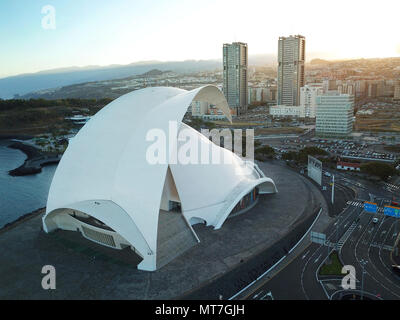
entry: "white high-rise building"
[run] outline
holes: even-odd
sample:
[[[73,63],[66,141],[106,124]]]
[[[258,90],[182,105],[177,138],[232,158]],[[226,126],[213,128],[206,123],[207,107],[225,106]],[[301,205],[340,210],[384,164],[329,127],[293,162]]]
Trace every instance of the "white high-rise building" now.
[[[315,132],[317,137],[347,137],[352,133],[354,112],[354,96],[347,94],[340,94],[336,91],[331,91],[316,97],[317,106],[316,115],[316,127]]]
[[[235,42],[231,44],[223,44],[223,90],[229,106],[233,109],[236,115],[244,114],[247,110],[248,102],[248,59],[248,51],[247,44],[239,42]]]
[[[279,37],[278,52],[278,94],[277,105],[295,106],[299,106],[300,96],[300,88],[304,86],[305,82],[305,37],[298,35],[285,37]]]
[[[305,117],[311,118],[315,118],[316,116],[316,108],[317,104],[316,99],[318,95],[322,95],[323,93],[323,86],[320,84],[310,84],[306,85],[300,89],[300,106],[304,107],[305,113]]]

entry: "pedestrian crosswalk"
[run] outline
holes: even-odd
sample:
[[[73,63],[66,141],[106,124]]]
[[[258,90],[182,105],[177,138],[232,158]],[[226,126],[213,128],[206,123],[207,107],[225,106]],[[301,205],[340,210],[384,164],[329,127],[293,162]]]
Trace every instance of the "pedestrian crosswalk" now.
[[[347,241],[351,234],[353,232],[357,225],[357,222],[353,222],[350,227],[349,227],[341,238],[338,242],[338,250],[340,251],[344,245],[346,241]]]
[[[395,190],[396,191],[400,189],[400,186],[398,185],[393,184],[389,183],[384,183],[384,185],[388,188],[392,190]]]
[[[347,205],[349,205],[357,207],[363,207],[364,205],[364,203],[359,201],[347,201]]]
[[[364,206],[364,202],[362,201],[348,201],[347,204],[348,205],[356,207],[363,208]],[[377,210],[378,213],[383,213],[384,211],[384,207],[378,207]]]

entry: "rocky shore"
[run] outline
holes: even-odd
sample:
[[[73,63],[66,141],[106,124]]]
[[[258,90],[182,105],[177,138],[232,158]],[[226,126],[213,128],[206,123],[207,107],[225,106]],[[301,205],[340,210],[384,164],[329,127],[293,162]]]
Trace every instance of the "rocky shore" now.
[[[19,167],[13,170],[9,171],[10,176],[23,176],[35,174],[42,172],[42,167],[47,165],[59,163],[61,156],[57,154],[44,155],[40,150],[32,146],[25,144],[21,142],[15,142],[7,147],[20,150],[26,154],[27,158],[24,163]]]

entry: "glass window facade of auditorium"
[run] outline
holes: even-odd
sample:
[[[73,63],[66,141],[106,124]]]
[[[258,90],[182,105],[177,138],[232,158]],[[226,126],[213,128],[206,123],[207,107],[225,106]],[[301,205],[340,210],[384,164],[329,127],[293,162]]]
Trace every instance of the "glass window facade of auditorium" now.
[[[257,201],[259,193],[258,188],[254,188],[251,192],[244,196],[237,204],[231,212],[230,215],[232,215],[241,211],[249,207]]]

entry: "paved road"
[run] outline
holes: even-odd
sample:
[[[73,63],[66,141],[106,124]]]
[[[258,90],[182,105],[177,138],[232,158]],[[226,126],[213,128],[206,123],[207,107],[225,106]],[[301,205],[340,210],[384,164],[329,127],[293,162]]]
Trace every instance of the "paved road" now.
[[[357,285],[357,289],[361,289],[362,269],[361,264],[361,260],[368,261],[365,267],[365,272],[364,287],[366,291],[374,295],[378,295],[383,299],[400,299],[400,277],[391,268],[392,263],[390,257],[390,253],[394,244],[397,234],[395,218],[386,217],[381,213],[374,214],[362,212],[360,216],[360,221],[358,225],[347,242],[342,249],[341,254],[344,263],[352,265],[356,268]],[[382,198],[377,204],[383,205],[386,203]],[[379,219],[378,223],[373,223],[374,216]]]
[[[322,287],[316,277],[316,273],[318,268],[328,254],[328,247],[309,242],[305,249],[296,257],[281,271],[271,279],[266,278],[264,282],[257,285],[247,296],[248,299],[253,299],[270,298],[265,294],[272,291],[273,298],[286,300],[299,299],[326,299],[326,295]],[[357,208],[349,205],[342,212],[328,228],[325,232],[328,240],[332,243],[341,238],[356,217]],[[329,250],[333,250],[331,246]]]
[[[244,298],[260,300],[275,299],[279,300],[296,299],[309,299],[314,300],[329,299],[342,293],[341,281],[342,277],[338,276],[321,279],[318,276],[317,271],[328,255],[328,250],[339,249],[342,262],[347,265],[353,265],[356,270],[356,290],[361,290],[362,284],[362,269],[360,261],[365,259],[369,262],[365,265],[364,289],[366,295],[383,299],[400,299],[400,274],[395,273],[391,268],[392,262],[389,257],[400,227],[400,222],[397,227],[394,218],[384,216],[382,208],[377,214],[363,212],[363,200],[372,200],[378,203],[379,208],[389,203],[392,198],[391,192],[380,186],[372,186],[367,182],[357,179],[350,179],[344,174],[338,174],[338,183],[353,187],[357,191],[358,199],[346,202],[346,206],[331,225],[325,231],[328,241],[328,247],[309,242],[305,249],[290,261],[285,268],[271,278],[267,278],[250,288]],[[378,223],[373,222],[374,217],[378,217]]]

